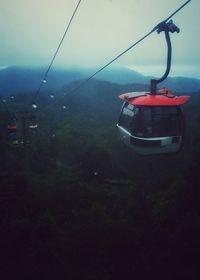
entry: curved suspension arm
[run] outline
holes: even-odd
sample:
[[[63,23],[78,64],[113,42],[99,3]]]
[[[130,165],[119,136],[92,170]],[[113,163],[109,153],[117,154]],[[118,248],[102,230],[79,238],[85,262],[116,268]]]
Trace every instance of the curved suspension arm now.
[[[157,84],[158,84],[164,81],[167,77],[170,71],[171,67],[172,48],[169,32],[175,33],[173,32],[178,32],[180,31],[178,27],[171,21],[167,22],[169,23],[162,22],[159,26],[158,24],[158,28],[157,32],[159,33],[163,31],[165,32],[165,37],[167,45],[167,64],[165,72],[161,78],[159,79],[152,79],[151,82],[151,95],[156,94]]]

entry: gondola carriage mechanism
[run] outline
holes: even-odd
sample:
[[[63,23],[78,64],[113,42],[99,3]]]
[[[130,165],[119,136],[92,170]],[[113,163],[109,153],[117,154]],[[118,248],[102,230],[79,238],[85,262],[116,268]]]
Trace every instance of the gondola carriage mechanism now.
[[[179,30],[175,24],[170,20],[169,22],[162,22],[157,27],[157,33],[164,31],[168,49],[167,58],[167,66],[164,74],[159,80],[151,80],[151,92],[131,92],[119,95],[121,96],[118,97],[124,101],[117,126],[119,131],[120,137],[124,143],[132,147],[137,153],[142,155],[165,154],[171,154],[178,153],[182,148],[184,141],[185,126],[184,121],[184,117],[181,106],[187,102],[190,96],[175,96],[169,89],[163,88],[157,91],[157,84],[162,82],[165,80],[169,73],[171,65],[171,43],[169,33],[179,32]]]

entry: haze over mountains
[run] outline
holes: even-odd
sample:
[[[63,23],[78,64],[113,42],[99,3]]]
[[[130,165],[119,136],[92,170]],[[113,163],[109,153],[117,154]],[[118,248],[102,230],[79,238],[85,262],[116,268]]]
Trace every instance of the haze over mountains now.
[[[9,67],[11,68],[1,69],[0,72],[0,92],[3,96],[8,94],[12,94],[22,92],[33,92],[37,90],[39,86],[41,80],[44,75],[46,69],[42,68],[25,68]],[[85,80],[98,70],[93,68],[77,68],[75,69],[65,69],[67,70],[58,69],[50,71],[47,78],[47,82],[44,87],[44,90],[55,90],[63,88],[66,85],[72,82],[80,80]],[[145,85],[145,89],[149,87],[150,79],[154,77],[145,76],[138,72],[131,70],[127,68],[109,68],[99,73],[95,78],[96,79],[102,80],[113,83],[122,84],[137,84]],[[167,86],[173,91],[181,93],[182,92],[186,93],[189,92],[200,92],[200,80],[191,78],[183,77],[168,77],[160,86]]]

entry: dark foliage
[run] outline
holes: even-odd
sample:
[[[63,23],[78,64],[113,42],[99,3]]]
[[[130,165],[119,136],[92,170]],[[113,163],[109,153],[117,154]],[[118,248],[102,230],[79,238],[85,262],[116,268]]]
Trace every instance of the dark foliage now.
[[[41,96],[39,107],[47,106],[43,111],[39,109],[37,115],[39,124],[37,134],[29,136],[29,141],[26,148],[22,146],[14,147],[4,138],[5,127],[1,125],[0,160],[0,233],[1,279],[89,279],[93,280],[124,279],[199,279],[200,239],[200,187],[199,170],[200,162],[199,105],[200,98],[196,95],[196,100],[185,107],[185,111],[188,129],[185,148],[179,155],[140,157],[119,142],[115,125],[120,107],[120,103],[115,97],[125,90],[132,90],[131,85],[122,86],[94,80],[77,94],[66,96],[67,110],[61,111],[58,104],[52,107],[47,93]],[[23,109],[27,101],[27,95],[18,94],[15,104],[10,104],[11,109],[17,111]],[[57,97],[62,93],[58,92]]]

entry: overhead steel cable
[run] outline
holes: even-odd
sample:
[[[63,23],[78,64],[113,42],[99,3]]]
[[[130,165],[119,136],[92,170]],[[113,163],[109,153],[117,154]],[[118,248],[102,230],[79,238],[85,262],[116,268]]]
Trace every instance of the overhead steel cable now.
[[[106,68],[110,65],[115,61],[118,59],[131,49],[141,42],[146,38],[153,32],[155,31],[151,31],[148,33],[132,45],[124,51],[118,55],[105,65],[93,74],[88,78],[82,82],[76,87],[69,92],[70,93],[71,93],[77,90],[90,80],[95,76]]]
[[[186,2],[174,12],[166,19],[165,20],[161,22],[157,25],[148,33],[140,39],[125,50],[114,58],[104,66],[97,71],[84,81],[78,86],[73,90],[76,90],[80,88],[80,87],[91,79],[106,68],[111,64],[122,56],[127,52],[130,50],[145,39],[155,31],[159,28],[159,26],[165,22],[166,22],[170,19],[186,5],[192,0],[189,0]]]
[[[40,92],[42,87],[46,82],[47,77],[50,70],[56,57],[61,46],[64,40],[69,29],[74,18],[80,4],[82,0],[79,0],[70,19],[65,31],[57,48],[49,65],[42,79],[37,91],[36,92],[33,99],[31,103],[31,105],[34,105],[37,98]]]
[[[145,39],[154,32],[158,30],[162,24],[167,22],[177,13],[190,2],[192,1],[190,0],[188,0],[182,5],[174,12],[164,20],[162,21],[158,24],[149,32],[137,41],[134,43],[129,47],[114,58],[109,62],[102,67],[97,71],[90,76],[85,80],[83,81],[78,85],[74,88],[68,91],[68,95],[69,94],[76,92],[79,89],[85,84],[102,71],[110,65],[115,61],[125,54],[127,52],[143,41]],[[58,102],[59,101],[55,102],[54,103],[54,104]],[[64,98],[63,96],[62,99]]]
[[[140,39],[125,50],[114,58],[109,62],[93,74],[88,78],[82,82],[82,83],[72,90],[71,89],[70,93],[79,89],[82,85],[86,83],[99,73],[109,66],[110,65],[115,61],[117,60],[127,52],[130,50],[145,39],[155,31],[158,29],[159,29],[160,25],[166,22],[170,19],[185,6],[192,0],[189,0],[186,2],[174,12],[166,19],[155,26],[150,32],[145,35]]]
[[[192,1],[190,0],[187,1],[182,5],[173,13],[166,19],[165,18],[165,22],[166,22],[170,19],[184,7],[190,2]]]

